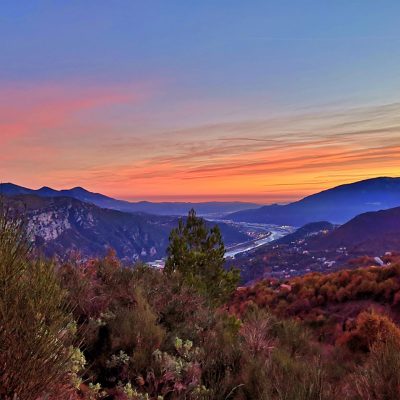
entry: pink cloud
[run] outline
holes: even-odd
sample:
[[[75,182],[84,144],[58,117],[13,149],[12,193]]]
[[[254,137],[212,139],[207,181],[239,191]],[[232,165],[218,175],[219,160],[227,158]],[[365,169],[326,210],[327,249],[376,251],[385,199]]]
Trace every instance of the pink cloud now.
[[[168,107],[156,97],[154,103],[148,101],[150,94],[154,98],[154,90],[138,86],[90,86],[65,84],[0,88],[0,143],[3,153],[0,163],[0,180],[11,181],[27,186],[49,185],[59,187],[82,185],[92,190],[120,197],[141,199],[182,198],[259,198],[284,200],[324,188],[334,183],[340,183],[341,178],[320,178],[321,173],[333,175],[347,173],[348,179],[378,175],[399,175],[400,135],[399,114],[400,104],[371,108],[260,119],[233,120],[217,123],[194,124],[191,128],[174,114],[164,121],[160,114],[167,113]],[[172,127],[167,124],[174,119]]]
[[[18,86],[13,88],[9,86],[0,90],[0,145],[7,141],[26,136],[41,135],[53,129],[70,125],[85,113],[94,110],[100,110],[120,104],[135,104],[147,98],[149,93],[132,88],[91,86],[80,86],[67,83],[56,85],[52,84],[30,85],[24,87]]]

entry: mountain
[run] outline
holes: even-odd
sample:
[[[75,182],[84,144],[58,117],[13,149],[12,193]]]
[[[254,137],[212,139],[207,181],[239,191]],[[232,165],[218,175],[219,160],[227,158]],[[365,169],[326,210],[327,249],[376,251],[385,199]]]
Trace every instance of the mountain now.
[[[242,282],[247,283],[265,277],[289,278],[288,277],[303,275],[309,272],[320,272],[324,273],[345,268],[352,268],[366,264],[373,265],[383,265],[389,254],[400,255],[400,207],[360,214],[343,225],[335,226],[326,222],[310,223],[300,228],[292,234],[239,255],[231,262],[242,270]]]
[[[142,212],[159,215],[187,215],[190,209],[194,208],[199,216],[219,216],[245,209],[259,208],[259,204],[243,202],[202,202],[198,203],[184,202],[162,202],[158,203],[145,201],[133,202],[115,199],[99,193],[93,193],[81,187],[75,187],[71,189],[61,190],[56,190],[46,186],[36,190],[23,187],[10,183],[0,184],[0,194],[11,196],[21,194],[27,194],[36,195],[42,197],[71,197],[85,202],[94,204],[102,208],[107,208],[127,212]]]
[[[224,218],[236,221],[247,222],[268,223],[286,225],[301,226],[311,222],[320,221],[327,221],[337,224],[341,224],[349,220],[359,214],[366,212],[392,208],[400,206],[400,178],[380,177],[356,182],[335,187],[307,197],[295,202],[285,205],[275,205],[264,206],[256,209],[239,211],[228,215]]]
[[[33,194],[34,190],[30,189],[10,183],[1,183],[0,186],[0,195],[11,196],[27,194]]]
[[[274,245],[279,244],[289,244],[297,241],[302,240],[318,235],[322,232],[329,232],[334,229],[334,225],[329,222],[325,221],[317,222],[307,224],[298,229],[294,232],[272,242],[270,244]]]
[[[177,217],[151,215],[143,213],[128,213],[99,207],[71,197],[42,197],[30,194],[24,194],[5,198],[7,203],[12,209],[21,210],[26,214],[33,243],[48,256],[55,256],[60,259],[65,259],[75,253],[79,253],[84,258],[104,255],[112,247],[123,261],[132,262],[138,259],[146,261],[163,257],[168,244],[168,240],[171,229],[177,226],[178,221]],[[228,245],[249,240],[248,236],[231,226],[224,224],[219,224],[225,243]]]
[[[381,255],[387,252],[396,251],[400,251],[400,207],[391,209],[365,213],[357,216],[345,224],[339,227],[328,234],[323,236],[314,238],[314,240],[308,242],[311,250],[317,249],[334,250],[345,247],[347,252],[353,255]]]

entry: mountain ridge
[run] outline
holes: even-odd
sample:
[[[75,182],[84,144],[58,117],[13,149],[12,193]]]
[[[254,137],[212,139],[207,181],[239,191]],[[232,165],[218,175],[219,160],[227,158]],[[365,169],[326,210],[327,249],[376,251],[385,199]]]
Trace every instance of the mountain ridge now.
[[[365,213],[358,215],[346,223],[333,230],[323,237],[312,240],[309,244],[310,249],[318,248],[329,249],[335,249],[344,247],[353,254],[366,255],[384,254],[385,252],[400,251],[400,207]]]
[[[308,223],[319,221],[328,221],[335,224],[341,224],[346,222],[357,215],[367,212],[393,208],[400,205],[400,178],[396,177],[377,177],[337,186],[311,195],[297,201],[285,205],[273,204],[250,210],[244,210],[229,214],[225,217],[234,221],[247,222],[252,222],[282,224],[302,226]]]
[[[0,194],[9,196],[21,194],[26,194],[37,195],[43,197],[72,197],[85,202],[92,203],[102,208],[108,208],[125,212],[144,212],[149,214],[164,215],[186,215],[191,208],[195,209],[198,215],[202,216],[214,214],[218,216],[240,210],[259,207],[260,205],[255,203],[241,202],[219,202],[215,201],[207,202],[154,202],[144,201],[132,202],[113,198],[103,194],[89,191],[84,188],[79,186],[68,189],[57,190],[47,186],[44,186],[38,189],[31,189],[8,182],[0,184]]]

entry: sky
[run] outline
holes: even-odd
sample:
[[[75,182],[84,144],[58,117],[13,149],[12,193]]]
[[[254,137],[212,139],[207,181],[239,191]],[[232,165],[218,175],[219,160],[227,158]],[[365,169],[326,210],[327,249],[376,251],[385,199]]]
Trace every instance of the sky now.
[[[238,200],[262,203],[287,202],[336,185],[377,176],[400,176],[400,1],[340,0],[335,1],[281,0],[248,1],[224,0],[181,1],[91,0],[14,1],[2,0],[0,4],[0,180],[34,188],[49,186],[60,189],[78,186],[126,200],[179,201]]]

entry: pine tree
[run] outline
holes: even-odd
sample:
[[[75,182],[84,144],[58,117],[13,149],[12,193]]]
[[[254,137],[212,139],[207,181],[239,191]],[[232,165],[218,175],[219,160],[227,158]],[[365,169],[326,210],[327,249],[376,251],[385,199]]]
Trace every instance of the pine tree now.
[[[225,248],[220,231],[218,226],[208,228],[204,219],[197,217],[193,208],[189,213],[185,222],[181,219],[177,227],[171,231],[167,253],[167,259],[164,272],[171,275],[175,273],[178,277],[201,293],[207,296],[211,303],[215,305],[222,304],[232,293],[236,287],[239,281],[239,271],[235,269],[224,270],[224,262]]]

